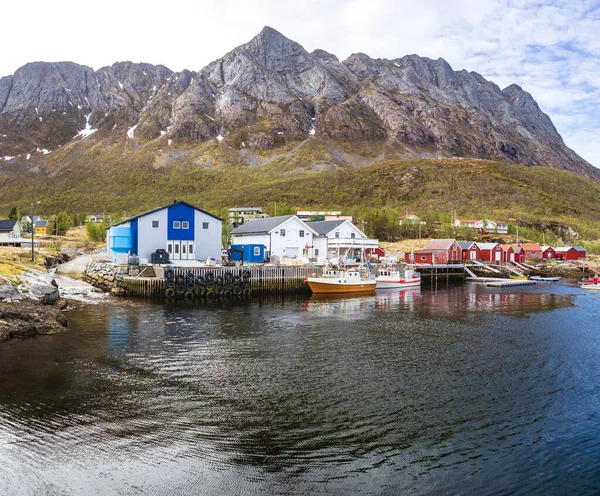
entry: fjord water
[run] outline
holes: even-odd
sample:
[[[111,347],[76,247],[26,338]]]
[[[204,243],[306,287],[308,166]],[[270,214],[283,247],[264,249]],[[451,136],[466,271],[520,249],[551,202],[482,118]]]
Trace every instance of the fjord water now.
[[[310,297],[286,300],[223,303],[159,304],[131,301],[89,306],[69,312],[70,330],[63,334],[0,344],[0,495],[183,494],[594,494],[600,486],[600,295],[563,284],[499,290],[472,285],[437,289],[389,290],[375,295],[326,299]]]

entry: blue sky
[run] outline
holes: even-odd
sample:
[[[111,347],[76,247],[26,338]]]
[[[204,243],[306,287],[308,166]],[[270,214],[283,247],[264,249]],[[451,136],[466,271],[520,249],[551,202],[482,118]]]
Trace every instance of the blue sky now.
[[[71,60],[95,68],[125,60],[163,64],[174,70],[198,70],[236,46],[248,41],[267,24],[310,50],[322,48],[344,59],[354,52],[363,52],[375,58],[395,58],[414,53],[436,59],[442,56],[456,70],[476,71],[503,88],[515,82],[532,94],[542,109],[550,116],[566,144],[595,166],[600,166],[600,0],[543,1],[520,0],[304,0],[298,3],[279,0],[176,0],[172,2],[105,0],[97,4],[70,0],[30,0],[4,6],[0,42],[4,48],[0,63],[0,76],[11,74],[26,62]]]

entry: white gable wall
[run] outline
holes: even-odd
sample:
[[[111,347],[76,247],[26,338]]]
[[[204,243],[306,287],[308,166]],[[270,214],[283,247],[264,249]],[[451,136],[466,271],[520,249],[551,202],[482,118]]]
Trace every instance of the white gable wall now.
[[[354,233],[354,239],[367,239],[367,237],[355,226],[351,222],[347,221],[328,233],[327,236],[329,238],[334,238],[338,237],[341,239],[351,239]],[[340,236],[335,236],[336,232],[338,232]]]
[[[281,224],[271,232],[271,246],[270,248],[271,256],[294,258],[296,257],[301,258],[303,255],[303,251],[306,245],[311,246],[313,243],[313,234],[311,229],[302,221],[296,217],[292,217]],[[285,235],[281,236],[281,229],[285,229]],[[304,236],[300,238],[300,231],[304,231]]]
[[[206,260],[212,257],[217,261],[221,261],[221,249],[222,221],[216,219],[203,212],[196,210],[194,219],[195,227],[195,231],[194,235],[195,239],[194,258],[197,260]],[[208,223],[208,229],[204,229],[204,223]]]
[[[327,257],[328,242],[327,237],[323,236],[314,236],[313,239],[313,245],[314,249],[309,252],[309,256],[314,257]]]
[[[151,213],[138,218],[138,243],[139,257],[150,260],[153,253],[158,249],[167,249],[167,225],[168,221],[167,216],[167,207],[156,212]],[[157,228],[152,228],[152,221],[158,221],[159,224]]]

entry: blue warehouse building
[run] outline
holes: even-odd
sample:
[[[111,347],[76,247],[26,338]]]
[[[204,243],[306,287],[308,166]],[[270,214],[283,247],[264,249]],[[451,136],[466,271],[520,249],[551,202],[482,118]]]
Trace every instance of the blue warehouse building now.
[[[220,261],[221,245],[222,219],[202,209],[183,201],[177,201],[172,204],[149,211],[123,220],[112,225],[107,228],[107,252],[113,259],[113,263],[118,263],[119,255],[137,255],[142,259],[152,259],[152,254],[159,250],[165,250],[169,255],[169,260],[206,260],[212,257]]]

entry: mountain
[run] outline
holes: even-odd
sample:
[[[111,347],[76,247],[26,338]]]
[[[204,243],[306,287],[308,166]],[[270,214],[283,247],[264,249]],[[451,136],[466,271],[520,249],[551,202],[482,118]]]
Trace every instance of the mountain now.
[[[26,64],[10,76],[0,78],[0,190],[6,203],[36,196],[59,195],[57,180],[63,192],[89,187],[89,180],[108,181],[124,171],[148,176],[148,188],[168,167],[181,167],[182,181],[197,174],[196,169],[226,167],[259,169],[270,166],[281,174],[297,174],[360,167],[392,160],[458,158],[479,159],[568,170],[600,183],[600,172],[566,146],[547,115],[542,112],[532,96],[515,84],[503,89],[474,72],[454,71],[447,62],[411,55],[392,60],[375,59],[358,52],[342,62],[322,49],[310,52],[270,27],[265,27],[256,37],[198,71],[174,72],[163,66],[122,62],[97,70],[70,62]],[[117,188],[121,195],[132,195],[125,182]]]

